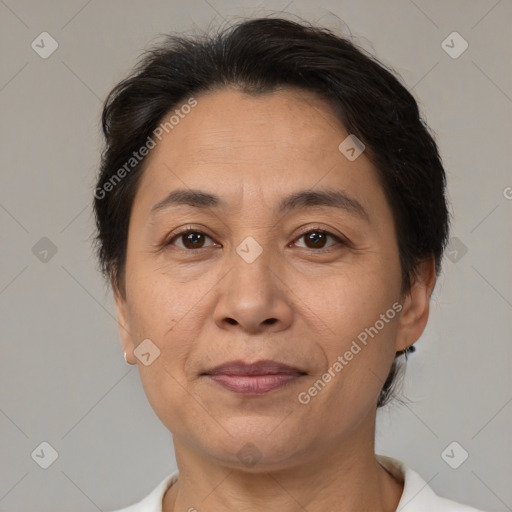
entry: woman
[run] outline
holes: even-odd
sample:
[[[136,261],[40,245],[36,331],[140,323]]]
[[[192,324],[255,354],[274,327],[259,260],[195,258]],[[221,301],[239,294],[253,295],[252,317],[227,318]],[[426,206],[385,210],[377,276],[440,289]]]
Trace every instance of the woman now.
[[[430,301],[448,234],[445,175],[436,145],[421,119],[415,100],[389,71],[350,42],[323,29],[279,19],[253,19],[212,36],[194,39],[171,37],[144,57],[132,75],[114,88],[106,102],[102,117],[106,144],[95,194],[98,252],[102,270],[113,287],[123,348],[128,364],[137,364],[146,394],[156,414],[172,434],[179,471],[165,478],[146,499],[124,511],[300,511],[470,511],[474,509],[437,497],[422,478],[398,460],[374,454],[376,410],[391,399],[401,364],[427,325]]]

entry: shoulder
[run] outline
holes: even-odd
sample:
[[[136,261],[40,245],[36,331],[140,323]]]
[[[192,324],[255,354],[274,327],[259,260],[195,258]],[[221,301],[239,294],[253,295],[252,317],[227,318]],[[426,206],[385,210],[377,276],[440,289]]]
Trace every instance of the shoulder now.
[[[404,483],[403,493],[397,508],[401,512],[485,512],[466,505],[438,496],[423,478],[417,473],[408,467],[402,462],[393,458],[381,455],[376,455],[377,461],[394,476]]]
[[[167,489],[177,481],[178,475],[178,470],[173,473],[168,475],[144,498],[138,502],[125,508],[113,510],[109,512],[162,512],[162,500]]]

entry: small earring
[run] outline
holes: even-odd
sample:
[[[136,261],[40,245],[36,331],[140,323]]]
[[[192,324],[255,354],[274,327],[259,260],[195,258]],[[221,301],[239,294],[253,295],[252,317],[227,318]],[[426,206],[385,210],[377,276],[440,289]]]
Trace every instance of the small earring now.
[[[124,360],[126,365],[131,365],[129,366],[133,365],[127,361],[127,356],[126,352],[123,352],[124,356]]]
[[[396,352],[396,356],[400,356],[403,355],[407,361],[407,359],[409,354],[410,354],[416,351],[416,349],[414,345],[411,345],[400,351]]]

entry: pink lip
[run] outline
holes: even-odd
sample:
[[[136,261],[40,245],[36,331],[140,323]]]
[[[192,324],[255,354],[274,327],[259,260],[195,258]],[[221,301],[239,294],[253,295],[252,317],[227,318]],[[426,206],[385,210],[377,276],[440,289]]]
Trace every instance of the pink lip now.
[[[242,394],[249,395],[260,395],[281,387],[306,374],[305,372],[287,365],[273,361],[265,360],[250,364],[242,361],[234,361],[225,363],[205,372],[202,374],[231,391]]]

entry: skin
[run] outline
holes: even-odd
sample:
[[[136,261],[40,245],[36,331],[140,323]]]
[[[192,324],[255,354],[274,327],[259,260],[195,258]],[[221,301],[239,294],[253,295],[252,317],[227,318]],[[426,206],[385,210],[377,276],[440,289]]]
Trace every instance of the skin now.
[[[375,170],[365,153],[350,162],[337,148],[348,134],[325,101],[310,92],[287,89],[253,97],[230,88],[196,96],[198,103],[151,151],[133,204],[127,250],[125,291],[114,290],[122,344],[129,362],[137,364],[144,390],[154,411],[173,436],[180,480],[165,493],[163,511],[272,511],[395,511],[404,486],[378,464],[374,452],[376,401],[397,351],[414,344],[426,326],[435,276],[433,259],[423,262],[408,294],[400,296],[401,273],[395,228],[391,212]],[[308,372],[287,386],[255,398],[234,393],[198,374],[221,363],[237,359],[252,362],[264,359],[277,360]],[[306,391],[351,345],[356,336],[377,321],[397,301],[403,308],[306,406],[297,400],[298,393]],[[356,199],[367,210],[367,219],[341,209],[326,206],[304,207],[281,214],[275,211],[280,200],[295,191],[337,189]],[[224,199],[226,207],[199,208],[187,205],[174,206],[150,216],[150,209],[174,189],[199,189]],[[147,367],[136,358],[133,351],[147,337],[160,349],[160,355]],[[264,250],[251,264],[242,259],[235,249],[250,235]],[[183,237],[172,236],[189,226],[207,235],[190,250]],[[261,457],[254,466],[247,466],[236,454],[249,442]],[[328,237],[316,247],[303,235],[321,227],[347,243]]]

